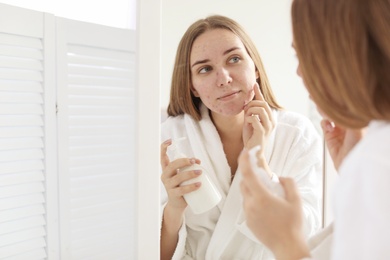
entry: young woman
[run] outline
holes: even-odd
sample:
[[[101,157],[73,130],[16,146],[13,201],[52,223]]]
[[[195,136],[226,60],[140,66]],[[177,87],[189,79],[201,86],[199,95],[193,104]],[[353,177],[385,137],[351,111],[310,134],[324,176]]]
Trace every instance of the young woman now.
[[[301,230],[303,220],[301,215],[299,190],[292,179],[281,179],[287,195],[285,201],[270,194],[252,172],[249,166],[247,151],[240,158],[240,167],[243,172],[242,191],[244,198],[244,206],[248,224],[258,239],[265,243],[273,252],[278,259],[324,259],[343,260],[390,259],[390,251],[387,244],[390,239],[390,204],[387,200],[390,196],[390,65],[390,2],[386,0],[363,1],[349,0],[294,0],[292,6],[292,17],[294,44],[299,62],[298,73],[303,79],[310,95],[324,117],[322,126],[329,151],[340,176],[336,187],[334,199],[334,223],[306,243]]]
[[[170,102],[168,109],[168,118],[162,125],[161,165],[162,169],[162,195],[161,259],[271,259],[272,255],[253,235],[247,227],[243,217],[241,196],[239,186],[238,157],[243,148],[250,148],[260,144],[264,148],[258,155],[262,165],[268,170],[270,179],[274,175],[292,177],[297,181],[300,193],[304,199],[302,206],[305,218],[306,235],[313,234],[320,226],[320,192],[322,147],[320,138],[310,121],[301,115],[283,110],[277,103],[270,87],[259,55],[254,45],[246,33],[235,21],[223,16],[211,16],[193,23],[184,34],[178,47],[172,79]],[[183,196],[199,189],[203,183],[196,182],[188,185],[180,185],[185,181],[199,176],[206,173],[223,197],[217,206],[202,214],[195,214],[187,204]],[[167,150],[174,140],[185,136],[189,145],[181,149],[183,153],[195,157],[174,160],[167,155]],[[178,173],[178,169],[196,163],[202,165],[206,172],[190,171]]]

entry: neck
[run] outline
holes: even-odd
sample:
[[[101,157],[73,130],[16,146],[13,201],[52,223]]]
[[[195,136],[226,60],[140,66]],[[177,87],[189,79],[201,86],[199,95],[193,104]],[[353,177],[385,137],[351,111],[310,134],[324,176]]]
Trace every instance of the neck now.
[[[244,119],[244,112],[237,115],[230,117],[224,117],[220,115],[210,114],[211,118],[219,134],[227,160],[231,170],[231,175],[233,179],[238,166],[238,157],[243,148],[243,143],[242,134]]]
[[[224,116],[211,112],[210,116],[222,140],[242,140],[242,132],[244,120],[244,112],[241,112],[241,113],[234,116]]]

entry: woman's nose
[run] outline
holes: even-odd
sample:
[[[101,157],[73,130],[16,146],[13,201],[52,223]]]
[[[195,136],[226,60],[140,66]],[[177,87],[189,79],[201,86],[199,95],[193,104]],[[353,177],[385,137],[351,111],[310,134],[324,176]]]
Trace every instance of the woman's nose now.
[[[217,86],[221,87],[231,83],[232,81],[232,79],[230,75],[229,71],[223,68],[220,69],[216,71],[218,72],[216,73],[217,77]]]

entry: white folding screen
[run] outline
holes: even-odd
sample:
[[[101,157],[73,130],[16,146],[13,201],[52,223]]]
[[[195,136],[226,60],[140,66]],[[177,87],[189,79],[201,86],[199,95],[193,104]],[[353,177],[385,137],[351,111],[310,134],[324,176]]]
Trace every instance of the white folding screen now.
[[[57,64],[59,156],[60,203],[61,221],[60,229],[62,254],[62,259],[131,259],[134,253],[135,211],[135,163],[134,159],[135,131],[135,36],[128,31],[64,19],[56,18],[57,46],[56,50]]]
[[[133,31],[67,20],[48,14],[0,4],[0,259],[70,259],[136,259],[136,230],[135,141],[136,130],[135,75],[135,36]]]
[[[45,177],[47,173],[46,165],[45,118],[45,111],[44,54],[44,14],[37,12],[33,12],[8,6],[1,6],[0,11],[0,259],[44,259],[46,255],[46,224]],[[22,24],[20,17],[24,19]]]

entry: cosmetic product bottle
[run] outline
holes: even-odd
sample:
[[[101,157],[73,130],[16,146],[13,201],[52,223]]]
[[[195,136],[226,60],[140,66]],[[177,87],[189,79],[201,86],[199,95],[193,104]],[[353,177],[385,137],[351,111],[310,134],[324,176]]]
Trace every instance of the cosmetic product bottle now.
[[[186,185],[191,184],[196,182],[200,182],[201,184],[200,188],[192,192],[185,194],[184,198],[191,209],[195,214],[200,214],[208,211],[214,207],[219,203],[221,199],[221,195],[215,186],[211,181],[205,169],[201,165],[197,164],[193,164],[179,169],[178,174],[188,171],[197,170],[201,170],[202,172],[199,176],[184,182],[180,185]],[[167,152],[169,157],[171,161],[181,158],[189,158],[179,150],[180,143],[186,142],[186,137],[182,137],[175,140],[172,140],[172,144],[168,148]]]

